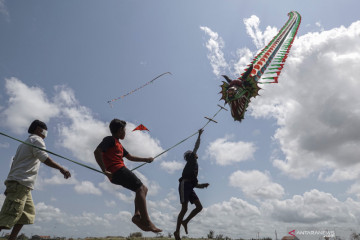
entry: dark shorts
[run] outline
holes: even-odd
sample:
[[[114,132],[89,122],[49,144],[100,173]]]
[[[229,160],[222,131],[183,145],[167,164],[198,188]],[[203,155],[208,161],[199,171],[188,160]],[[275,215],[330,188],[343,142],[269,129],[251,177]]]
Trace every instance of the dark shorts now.
[[[139,178],[131,171],[127,168],[126,167],[122,167],[122,168],[115,172],[113,175],[111,182],[114,184],[123,186],[123,187],[133,191],[136,192],[143,184]]]
[[[180,202],[181,204],[190,202],[192,204],[197,200],[199,199],[194,190],[194,186],[195,187],[191,181],[183,180],[179,183],[179,188]]]

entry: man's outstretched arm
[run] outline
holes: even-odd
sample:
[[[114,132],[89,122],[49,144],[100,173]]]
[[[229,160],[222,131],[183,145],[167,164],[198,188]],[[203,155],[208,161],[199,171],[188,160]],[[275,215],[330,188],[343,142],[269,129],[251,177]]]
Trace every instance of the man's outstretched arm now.
[[[200,145],[200,137],[204,130],[202,129],[201,128],[198,132],[198,134],[199,132],[198,137],[193,150],[193,153],[196,154],[198,149]]]

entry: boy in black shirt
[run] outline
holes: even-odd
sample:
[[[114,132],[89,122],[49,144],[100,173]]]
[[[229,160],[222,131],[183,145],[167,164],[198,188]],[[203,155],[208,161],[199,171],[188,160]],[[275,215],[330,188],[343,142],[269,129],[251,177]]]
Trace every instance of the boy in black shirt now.
[[[182,224],[185,230],[186,234],[188,234],[187,225],[191,219],[199,213],[203,208],[199,199],[194,190],[194,188],[205,188],[209,186],[209,183],[199,184],[197,179],[198,173],[198,163],[197,161],[198,157],[196,153],[200,145],[200,137],[204,130],[200,128],[198,137],[194,147],[193,151],[186,151],[184,154],[184,158],[187,162],[182,172],[182,176],[179,180],[179,190],[180,200],[182,207],[177,219],[177,223],[175,233],[174,231],[174,236],[176,240],[180,240],[180,227]],[[191,204],[195,204],[196,208],[192,210],[192,211],[184,221],[183,219],[188,209],[188,204],[189,200]]]

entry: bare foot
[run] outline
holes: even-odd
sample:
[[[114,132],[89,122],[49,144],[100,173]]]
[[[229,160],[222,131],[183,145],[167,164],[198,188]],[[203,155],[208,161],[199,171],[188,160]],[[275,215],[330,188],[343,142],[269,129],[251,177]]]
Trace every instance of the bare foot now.
[[[186,234],[188,234],[187,226],[187,222],[183,221],[181,223],[184,228]]]
[[[145,225],[149,232],[150,231],[156,233],[162,232],[162,230],[158,228],[150,221],[143,221],[141,218],[141,223],[144,227]]]
[[[181,240],[179,232],[175,231],[174,234],[175,240]]]
[[[134,215],[132,218],[132,222],[140,228],[141,230],[146,231],[150,231],[150,228],[149,228],[142,224],[141,218],[140,215]]]

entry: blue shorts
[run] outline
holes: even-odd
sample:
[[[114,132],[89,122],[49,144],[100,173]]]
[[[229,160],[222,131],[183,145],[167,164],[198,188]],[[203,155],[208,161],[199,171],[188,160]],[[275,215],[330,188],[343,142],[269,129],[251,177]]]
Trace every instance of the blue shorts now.
[[[185,180],[181,180],[179,184],[179,188],[180,202],[182,204],[187,203],[190,201],[191,204],[194,204],[195,201],[199,199],[194,190],[194,185],[191,181]]]

